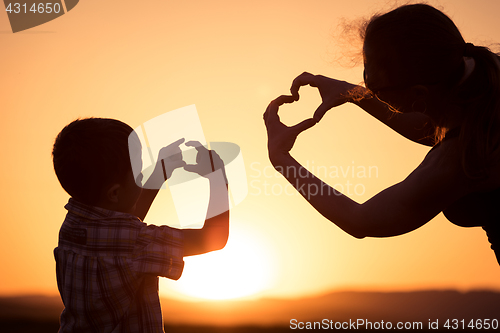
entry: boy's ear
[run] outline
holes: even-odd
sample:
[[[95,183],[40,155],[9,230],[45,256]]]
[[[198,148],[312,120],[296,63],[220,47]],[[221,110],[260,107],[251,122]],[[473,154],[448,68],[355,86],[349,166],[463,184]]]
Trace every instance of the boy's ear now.
[[[119,202],[119,193],[121,189],[120,184],[112,184],[108,189],[106,193],[106,199],[110,201],[110,202],[117,203]]]

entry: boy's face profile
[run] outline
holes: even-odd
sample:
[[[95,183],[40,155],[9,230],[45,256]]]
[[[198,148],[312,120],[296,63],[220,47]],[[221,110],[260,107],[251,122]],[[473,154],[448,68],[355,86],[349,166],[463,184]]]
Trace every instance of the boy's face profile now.
[[[133,214],[136,208],[136,204],[142,192],[142,187],[140,186],[142,179],[142,174],[138,175],[137,179],[134,178],[133,165],[123,179],[110,185],[105,193],[104,202],[101,202],[101,205],[108,209],[128,213]],[[134,149],[129,150],[130,160],[140,164],[135,167],[140,166],[142,169],[141,149],[140,144]]]

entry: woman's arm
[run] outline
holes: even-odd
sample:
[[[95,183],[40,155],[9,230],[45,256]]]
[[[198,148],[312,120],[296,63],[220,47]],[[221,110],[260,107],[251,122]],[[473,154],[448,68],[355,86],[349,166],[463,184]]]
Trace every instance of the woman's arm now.
[[[361,238],[368,236],[375,237],[389,237],[405,233],[416,229],[430,220],[453,202],[468,193],[469,189],[468,181],[460,170],[459,156],[452,154],[443,154],[444,144],[427,155],[423,162],[403,181],[386,189],[362,204],[357,203],[346,196],[338,192],[303,168],[289,153],[298,134],[302,131],[314,125],[314,119],[307,120],[293,127],[289,127],[281,123],[277,112],[280,104],[293,102],[293,96],[281,96],[270,104],[264,116],[268,133],[268,145],[270,161],[316,210],[329,220],[354,237]]]
[[[433,136],[434,132],[434,128],[428,117],[421,113],[397,113],[392,110],[388,104],[381,101],[367,92],[366,88],[343,81],[333,79],[320,75],[315,75],[305,72],[295,78],[292,84],[291,91],[295,101],[299,100],[299,90],[301,86],[308,85],[318,88],[322,99],[322,103],[317,109],[314,114],[314,118],[318,121],[322,118],[327,111],[334,107],[350,102],[360,107],[368,113],[408,139],[418,143],[430,146],[434,144]]]
[[[392,110],[389,105],[374,97],[369,97],[358,100],[354,99],[349,101],[360,107],[368,113],[391,128],[395,131],[411,141],[428,146],[434,146],[434,127],[429,117],[422,113],[415,112],[409,113],[398,113]],[[359,86],[355,89],[366,89]]]
[[[318,212],[349,234],[357,238],[370,237],[387,237],[399,235],[415,230],[429,221],[449,205],[463,195],[465,189],[451,179],[451,175],[436,169],[435,161],[429,157],[403,181],[384,190],[362,204],[356,202],[334,189],[306,170],[292,157],[288,154],[275,154],[270,156],[272,163],[283,175]]]

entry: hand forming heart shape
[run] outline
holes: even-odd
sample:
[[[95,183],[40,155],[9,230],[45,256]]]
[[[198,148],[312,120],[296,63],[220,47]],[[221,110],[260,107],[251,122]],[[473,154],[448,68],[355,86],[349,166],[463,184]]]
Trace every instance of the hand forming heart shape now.
[[[293,80],[290,90],[295,102],[299,100],[299,90],[301,86],[309,85],[318,88],[322,99],[322,102],[315,112],[313,117],[318,123],[322,118],[326,112],[332,108],[343,104],[349,100],[350,93],[356,85],[351,84],[347,82],[329,78],[321,75],[314,75],[308,72],[304,72]]]
[[[324,115],[327,111],[336,106],[343,104],[349,100],[349,92],[356,86],[346,82],[304,72],[294,79],[290,90],[292,95],[282,95],[270,103],[263,116],[267,130],[269,156],[272,162],[278,156],[289,154],[289,152],[293,146],[298,135],[302,132],[314,126]],[[299,100],[299,87],[308,85],[318,88],[322,99],[322,102],[315,112],[313,117],[305,120],[293,126],[287,126],[281,122],[278,113],[279,107],[286,103],[292,103]]]
[[[315,125],[318,122],[312,118],[307,119],[293,126],[287,126],[281,122],[278,113],[279,107],[286,103],[293,103],[296,99],[290,95],[282,95],[270,103],[263,115],[268,135],[268,149],[270,158],[276,154],[283,153],[287,154],[291,150],[298,135],[303,131]]]

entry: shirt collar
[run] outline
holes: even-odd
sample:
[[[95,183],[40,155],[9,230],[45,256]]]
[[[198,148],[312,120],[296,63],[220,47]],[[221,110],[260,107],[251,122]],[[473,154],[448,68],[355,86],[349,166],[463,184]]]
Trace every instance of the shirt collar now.
[[[68,202],[65,207],[69,212],[82,217],[93,220],[94,219],[100,219],[112,217],[114,218],[121,217],[130,217],[133,215],[126,213],[109,210],[99,207],[88,205],[74,199],[75,198],[70,198]]]

